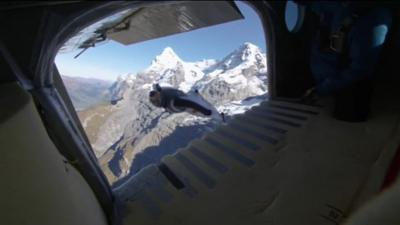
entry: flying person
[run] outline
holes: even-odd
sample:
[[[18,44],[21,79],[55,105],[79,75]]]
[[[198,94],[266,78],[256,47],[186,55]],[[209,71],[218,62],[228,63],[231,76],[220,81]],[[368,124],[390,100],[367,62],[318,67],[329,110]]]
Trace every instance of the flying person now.
[[[154,90],[150,91],[149,96],[150,101],[154,106],[163,108],[167,111],[171,113],[176,113],[187,112],[194,115],[206,117],[210,117],[214,119],[225,121],[223,112],[221,114],[208,102],[201,97],[197,90],[193,92],[189,93],[185,93],[177,89],[172,88],[168,87],[161,87],[158,83],[153,86]]]

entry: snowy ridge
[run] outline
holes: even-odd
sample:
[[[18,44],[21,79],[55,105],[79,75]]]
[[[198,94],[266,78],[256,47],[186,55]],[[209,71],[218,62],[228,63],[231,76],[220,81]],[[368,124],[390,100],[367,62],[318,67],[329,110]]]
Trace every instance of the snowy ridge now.
[[[223,59],[220,63],[216,64],[215,67],[211,68],[212,71],[208,72],[209,76],[215,76],[219,74],[224,73],[224,75],[236,74],[245,68],[249,68],[251,66],[256,66],[259,70],[260,73],[266,73],[266,58],[265,56],[258,47],[248,42],[246,42],[236,50]]]
[[[154,75],[154,81],[163,85],[169,86],[168,84],[172,84],[172,86],[175,86],[184,91],[189,91],[195,82],[201,79],[204,75],[202,69],[214,61],[206,61],[198,63],[186,63],[175,53],[171,47],[166,47],[161,54],[155,57],[150,66],[150,67],[145,70],[144,73],[150,73]],[[172,83],[171,80],[175,79],[179,79]],[[179,85],[177,86],[177,82]]]
[[[202,61],[191,63],[190,62],[186,64],[188,64],[198,68],[199,69],[204,72],[205,71],[209,69],[211,67],[217,64],[218,62],[218,60],[212,59],[203,59]]]
[[[204,94],[214,95],[211,92],[216,89],[220,89],[224,87],[226,93],[220,97],[224,98],[228,95],[231,95],[235,93],[243,92],[243,95],[237,94],[235,98],[230,98],[229,101],[236,101],[251,96],[258,95],[262,95],[267,92],[266,81],[267,68],[265,56],[258,47],[250,43],[246,42],[236,50],[231,53],[218,63],[208,69],[204,78],[195,84],[195,88]],[[216,102],[227,103],[219,99],[213,101]]]
[[[155,57],[151,64],[143,73],[147,75],[151,79],[153,83],[158,83],[162,86],[169,86],[178,88],[183,91],[187,92],[193,89],[197,89],[201,92],[207,89],[207,86],[217,81],[227,83],[230,87],[232,92],[236,92],[243,88],[252,89],[255,96],[267,93],[266,84],[267,73],[266,56],[258,47],[253,44],[246,42],[219,62],[216,60],[211,59],[198,62],[185,62],[175,53],[171,47],[166,47],[161,54]],[[122,91],[115,91],[111,93],[119,93],[112,99],[121,99],[121,92],[124,92],[126,85],[115,85],[114,88],[122,88]],[[125,81],[121,77],[116,82],[125,83],[131,86],[134,79],[130,76],[126,76],[129,81]],[[149,84],[143,84],[146,89],[152,86]]]

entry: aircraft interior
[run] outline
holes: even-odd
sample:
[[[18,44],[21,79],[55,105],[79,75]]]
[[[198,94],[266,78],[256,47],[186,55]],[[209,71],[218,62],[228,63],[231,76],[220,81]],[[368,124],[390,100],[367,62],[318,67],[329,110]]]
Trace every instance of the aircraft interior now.
[[[0,3],[0,24],[2,28],[0,35],[0,145],[3,153],[0,162],[1,185],[0,223],[9,225],[38,224],[76,225],[80,224],[113,225],[232,224],[317,225],[346,224],[351,225],[400,224],[400,215],[396,212],[400,205],[400,181],[396,181],[400,163],[400,79],[397,68],[400,40],[398,33],[400,11],[397,3],[380,3],[392,11],[393,23],[375,73],[368,120],[361,122],[342,121],[332,116],[333,105],[331,97],[324,98],[315,105],[300,101],[303,95],[314,83],[310,66],[310,41],[318,21],[306,6],[298,6],[298,21],[290,32],[285,22],[286,1],[251,1],[245,2],[256,11],[262,22],[268,47],[267,53],[269,98],[259,106],[255,107],[200,139],[196,139],[173,155],[165,156],[160,163],[148,166],[122,184],[111,187],[100,168],[62,81],[54,59],[59,49],[72,37],[95,22],[117,13],[121,16],[98,28],[88,40],[75,44],[84,51],[103,39],[108,38],[128,45],[156,38],[209,26],[241,18],[234,1],[76,1],[44,2],[4,2]],[[189,28],[180,19],[181,13],[191,19]],[[139,20],[144,14],[146,22]]]

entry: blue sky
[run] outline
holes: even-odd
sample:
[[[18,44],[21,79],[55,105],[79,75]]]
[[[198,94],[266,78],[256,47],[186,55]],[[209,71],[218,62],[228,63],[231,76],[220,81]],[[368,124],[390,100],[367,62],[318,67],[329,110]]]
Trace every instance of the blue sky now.
[[[168,46],[172,48],[180,58],[188,62],[192,62],[199,61],[203,59],[221,59],[237,48],[245,42],[250,42],[260,47],[265,53],[266,45],[262,25],[255,11],[245,4],[241,2],[236,2],[245,19],[226,23],[196,30],[190,32],[173,35],[126,46],[113,41],[110,41],[94,48],[90,48],[76,59],[73,58],[81,50],[68,53],[58,54],[56,58],[56,63],[59,70],[62,75],[89,77],[108,80],[114,80],[120,75],[137,72],[146,69],[154,58],[161,53],[164,48]]]

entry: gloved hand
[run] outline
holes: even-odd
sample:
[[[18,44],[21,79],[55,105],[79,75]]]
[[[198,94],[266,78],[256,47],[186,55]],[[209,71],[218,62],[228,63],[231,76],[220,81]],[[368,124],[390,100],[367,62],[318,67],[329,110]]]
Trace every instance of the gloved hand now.
[[[310,88],[309,88],[301,98],[301,102],[305,104],[309,104],[312,105],[316,103],[318,99],[316,92],[316,88],[315,86]]]
[[[305,98],[311,96],[315,93],[316,87],[315,86],[310,88],[305,92],[305,93],[302,98]]]

